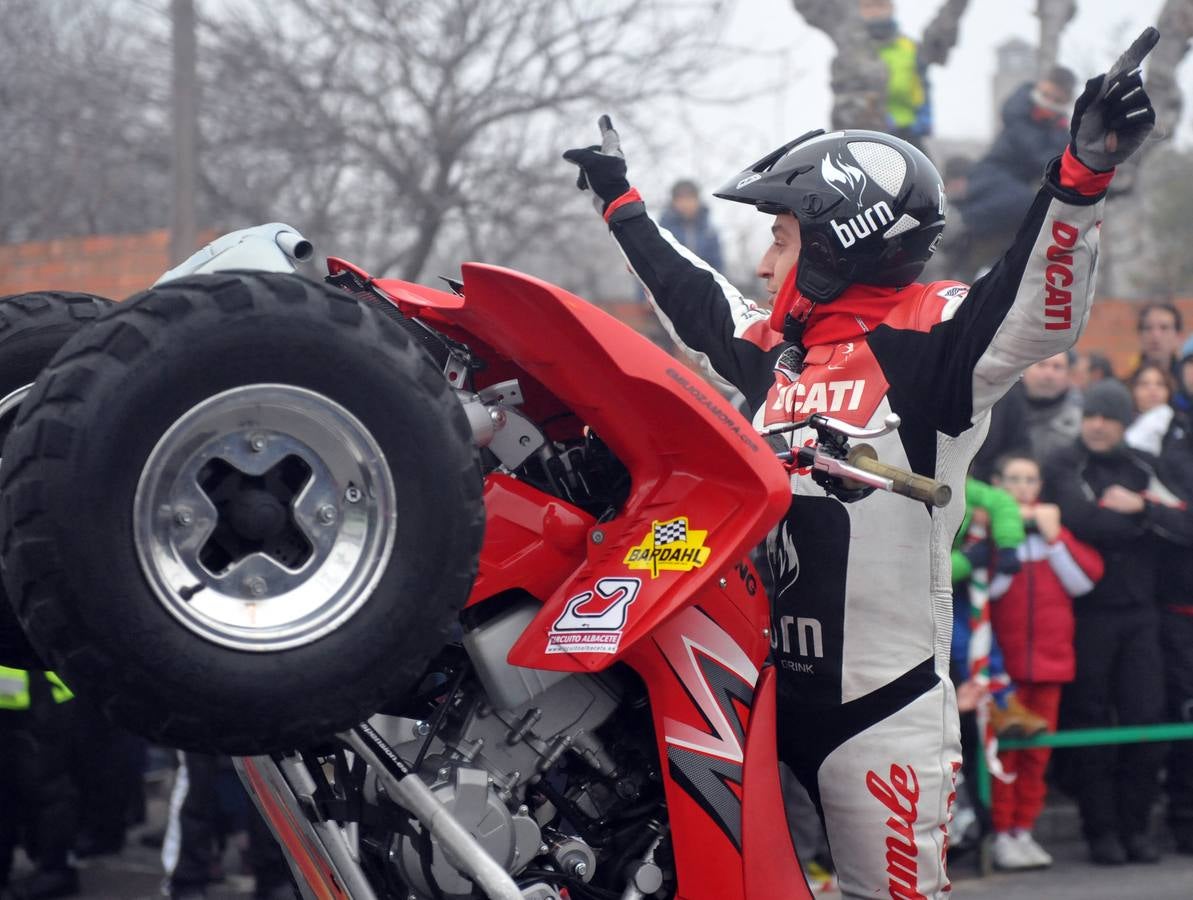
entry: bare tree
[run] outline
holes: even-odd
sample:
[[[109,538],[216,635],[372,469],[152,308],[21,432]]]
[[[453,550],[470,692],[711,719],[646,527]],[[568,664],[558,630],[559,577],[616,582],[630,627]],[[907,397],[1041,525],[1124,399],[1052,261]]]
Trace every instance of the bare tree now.
[[[596,5],[570,0],[282,0],[267,7],[244,7],[205,18],[202,51],[209,102],[203,121],[203,182],[224,209],[260,219],[283,212],[313,230],[354,237],[356,253],[371,257],[376,268],[414,281],[438,252],[450,247],[472,257],[510,259],[540,243],[557,241],[558,215],[575,174],[558,156],[570,141],[589,139],[597,112],[631,109],[647,102],[685,96],[715,56],[713,36],[723,5],[713,0],[614,0]]]
[[[1183,112],[1183,97],[1175,76],[1178,67],[1188,52],[1193,34],[1193,0],[1166,0],[1155,23],[1161,38],[1145,62],[1145,86],[1156,110],[1157,124],[1152,136],[1128,162],[1119,166],[1111,186],[1105,243],[1106,266],[1099,280],[1106,294],[1121,296],[1171,295],[1188,290],[1187,271],[1181,253],[1187,255],[1186,230],[1174,212],[1174,198],[1188,199],[1185,189],[1193,174],[1189,155],[1172,150],[1171,141]]]
[[[0,20],[0,176],[0,241],[11,242],[102,232],[140,231],[165,225],[168,215],[168,126],[163,116],[163,93],[153,65],[153,47],[122,18],[129,5],[88,0],[6,0]]]
[[[175,261],[183,259],[195,249],[198,233],[195,204],[197,173],[197,135],[198,89],[196,67],[195,13],[193,0],[171,0],[172,36],[172,85],[171,98],[173,134],[170,252]]]
[[[833,95],[831,121],[833,129],[854,128],[887,130],[889,126],[886,109],[887,69],[875,51],[873,42],[866,31],[855,0],[792,0],[795,10],[813,27],[825,33],[838,49],[831,66],[830,85]],[[918,62],[922,66],[945,63],[957,39],[959,24],[969,0],[945,0],[937,14],[925,29],[919,45]]]
[[[1143,199],[1141,223],[1146,247],[1147,265],[1134,267],[1129,288],[1148,297],[1169,299],[1188,295],[1189,285],[1193,283],[1193,256],[1188,252],[1193,239],[1193,225],[1187,212],[1193,202],[1193,154],[1169,146],[1158,151],[1150,158],[1138,190]]]
[[[1075,15],[1077,6],[1076,0],[1037,0],[1036,14],[1040,24],[1040,39],[1037,54],[1037,74],[1041,76],[1058,63],[1059,47],[1061,33]]]
[[[573,247],[560,234],[586,211],[574,193],[574,170],[558,156],[564,147],[595,138],[594,120],[601,111],[645,123],[666,104],[708,89],[707,72],[727,57],[716,45],[731,0],[412,0],[278,0],[268,5],[196,0],[200,94],[197,216],[201,227],[223,228],[276,219],[291,220],[328,249],[347,252],[377,271],[417,279],[431,266],[452,269],[459,258],[556,265],[544,274],[578,273],[571,283],[593,288],[619,265],[612,251],[595,239]],[[161,228],[171,221],[170,0],[4,0],[0,44],[0,241]]]
[[[1193,34],[1193,0],[1166,0],[1156,23],[1161,38],[1146,62],[1146,87],[1157,112],[1158,138],[1163,139],[1170,137],[1175,130],[1183,108],[1183,100],[1176,78],[1176,70],[1188,52]]]

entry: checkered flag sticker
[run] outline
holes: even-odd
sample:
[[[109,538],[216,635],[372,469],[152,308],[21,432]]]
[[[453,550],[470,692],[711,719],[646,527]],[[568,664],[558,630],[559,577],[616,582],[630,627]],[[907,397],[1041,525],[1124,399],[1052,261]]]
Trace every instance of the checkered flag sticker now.
[[[687,541],[687,520],[683,518],[679,518],[666,522],[653,524],[653,542],[655,546],[660,546]]]

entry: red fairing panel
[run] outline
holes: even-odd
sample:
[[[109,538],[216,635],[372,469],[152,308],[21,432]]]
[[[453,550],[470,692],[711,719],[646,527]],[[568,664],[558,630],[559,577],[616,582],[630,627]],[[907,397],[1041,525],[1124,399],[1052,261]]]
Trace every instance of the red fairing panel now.
[[[532,277],[497,267],[472,264],[463,266],[466,299],[451,296],[449,307],[436,292],[388,282],[379,285],[412,309],[424,304],[464,333],[475,334],[542,384],[603,439],[631,472],[632,492],[618,517],[589,530],[583,562],[547,599],[542,610],[510,652],[511,664],[568,671],[600,670],[650,632],[758,541],[789,504],[788,478],[771,449],[726,401],[701,379],[619,321],[574,295]]]
[[[761,860],[748,842],[758,840],[761,821],[778,836],[788,835],[778,778],[775,737],[773,678],[759,682],[759,671],[769,650],[759,617],[742,614],[739,610],[765,611],[765,600],[760,605],[743,596],[726,598],[726,594],[747,593],[745,577],[703,590],[690,605],[657,629],[651,640],[639,642],[624,658],[647,683],[663,775],[679,883],[676,897],[685,900],[753,900],[764,897],[805,898],[805,883],[788,836],[785,847],[773,834],[764,837],[762,851],[779,853],[778,858]],[[770,797],[760,796],[763,790],[774,791]],[[751,865],[761,866],[760,872],[750,872]]]
[[[788,900],[811,900],[811,896],[793,845],[789,828],[785,827],[786,815],[778,767],[777,744],[776,674],[773,666],[764,668],[755,688],[746,743],[742,813],[743,866],[746,898],[782,897]]]
[[[486,478],[483,497],[486,508],[486,529],[477,576],[467,605],[473,605],[508,590],[519,589],[540,598],[548,595],[574,571],[583,557],[588,534],[595,521],[592,516],[509,476],[493,473]]]

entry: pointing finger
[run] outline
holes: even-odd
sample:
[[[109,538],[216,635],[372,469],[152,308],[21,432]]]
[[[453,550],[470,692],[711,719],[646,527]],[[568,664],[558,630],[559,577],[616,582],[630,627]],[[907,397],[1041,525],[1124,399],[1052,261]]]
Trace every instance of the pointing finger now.
[[[1117,75],[1139,68],[1144,59],[1157,43],[1160,37],[1160,33],[1156,28],[1148,26],[1121,56],[1115,62],[1107,74],[1107,82],[1111,81]]]
[[[603,114],[598,122],[602,137],[601,152],[607,155],[621,155],[619,135],[613,127],[609,116]]]

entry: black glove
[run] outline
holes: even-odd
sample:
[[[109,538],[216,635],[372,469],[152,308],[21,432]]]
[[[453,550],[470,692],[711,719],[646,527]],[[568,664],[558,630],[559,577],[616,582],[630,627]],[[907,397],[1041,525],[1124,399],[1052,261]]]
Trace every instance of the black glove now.
[[[1106,73],[1088,81],[1084,91],[1075,104],[1071,125],[1071,151],[1086,167],[1098,172],[1108,172],[1124,161],[1140,147],[1154,126],[1156,118],[1150,99],[1144,89],[1139,68],[1143,60],[1159,39],[1159,31],[1149,26]]]
[[[583,192],[591,188],[595,195],[594,202],[598,212],[603,214],[606,206],[630,190],[625,159],[620,147],[619,137],[608,115],[602,115],[598,121],[602,143],[584,148],[569,149],[562,154],[564,159],[577,165],[580,169],[576,186]]]

